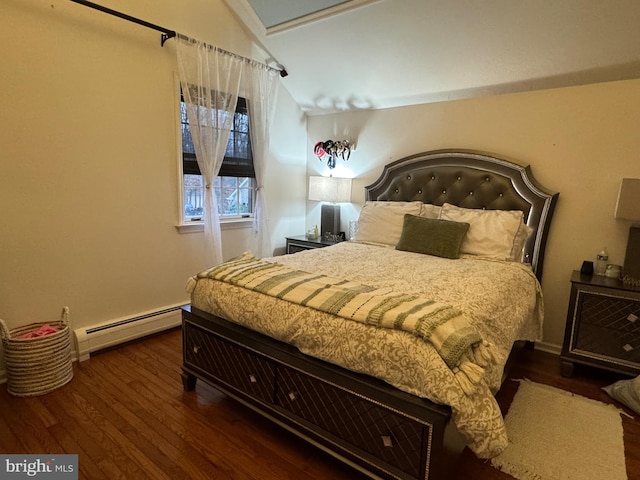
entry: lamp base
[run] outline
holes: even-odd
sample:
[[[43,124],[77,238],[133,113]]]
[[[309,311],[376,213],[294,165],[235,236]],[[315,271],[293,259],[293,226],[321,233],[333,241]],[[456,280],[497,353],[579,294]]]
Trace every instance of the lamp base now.
[[[623,283],[636,287],[640,287],[640,227],[633,226],[630,228],[623,270]]]
[[[320,235],[323,236],[327,233],[334,235],[338,234],[340,229],[340,206],[336,204],[323,204],[321,207],[321,228]]]

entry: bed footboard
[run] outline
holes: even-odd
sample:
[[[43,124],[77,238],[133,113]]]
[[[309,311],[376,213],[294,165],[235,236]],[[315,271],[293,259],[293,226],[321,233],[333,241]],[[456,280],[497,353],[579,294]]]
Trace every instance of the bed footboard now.
[[[451,409],[405,393],[381,381],[302,354],[295,348],[243,327],[194,308],[186,307],[183,311],[183,383],[185,390],[194,390],[198,378],[202,380],[373,478],[438,480],[448,478],[447,474],[464,446],[462,439],[450,420]]]

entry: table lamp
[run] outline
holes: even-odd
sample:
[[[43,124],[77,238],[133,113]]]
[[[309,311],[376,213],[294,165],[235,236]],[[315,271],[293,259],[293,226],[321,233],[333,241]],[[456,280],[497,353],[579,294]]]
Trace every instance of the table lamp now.
[[[321,208],[320,236],[323,236],[328,233],[332,235],[337,235],[340,231],[340,207],[337,203],[346,203],[351,201],[351,189],[352,179],[348,178],[313,176],[309,176],[309,187],[308,200],[324,202]]]
[[[627,178],[623,178],[620,187],[615,212],[615,218],[636,222],[640,222],[640,179]],[[640,287],[640,226],[632,224],[630,228],[623,269],[623,283],[631,285],[635,287]]]

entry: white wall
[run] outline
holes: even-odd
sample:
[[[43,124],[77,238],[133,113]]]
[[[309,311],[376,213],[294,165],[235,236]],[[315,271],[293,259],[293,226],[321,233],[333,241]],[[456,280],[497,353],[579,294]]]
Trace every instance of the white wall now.
[[[309,171],[325,173],[312,152],[315,141],[331,138],[349,138],[357,141],[357,148],[347,163],[338,160],[338,168],[348,168],[356,178],[353,189],[354,205],[342,207],[342,225],[345,229],[349,219],[356,219],[364,198],[364,187],[375,180],[386,163],[414,153],[445,148],[472,149],[491,153],[523,165],[530,164],[534,175],[542,185],[560,194],[547,246],[542,284],[546,309],[544,341],[557,347],[562,343],[569,296],[571,271],[581,268],[582,260],[595,260],[596,253],[604,246],[609,247],[610,263],[623,264],[629,223],[615,220],[613,215],[619,184],[623,177],[640,178],[640,80],[593,85],[380,110],[309,117],[307,150]],[[310,201],[306,225],[317,222],[318,214]]]
[[[188,301],[183,285],[189,276],[202,269],[203,234],[178,234],[178,199],[175,70],[175,52],[171,40],[161,49],[159,33],[65,0],[1,0],[0,5],[0,201],[3,209],[0,225],[0,316],[11,326],[56,318],[62,305],[70,305],[74,328]],[[356,219],[364,197],[363,187],[376,179],[384,164],[410,154],[440,148],[461,148],[485,151],[529,165],[539,182],[561,193],[548,244],[543,285],[546,301],[545,341],[559,346],[563,334],[571,271],[606,245],[613,263],[623,263],[628,223],[613,220],[616,191],[622,177],[640,177],[640,101],[639,80],[370,111],[363,111],[306,118],[281,87],[267,177],[268,211],[275,253],[281,253],[286,235],[300,234],[319,221],[318,203],[305,201],[307,174],[325,172],[326,167],[312,155],[312,145],[319,140],[346,138],[357,140],[357,148],[347,164],[338,159],[337,176],[347,167],[354,176],[354,204],[342,207],[343,230],[349,219]],[[220,0],[104,0],[99,3],[248,57],[265,58]],[[227,259],[248,247],[246,228],[223,231],[223,254]]]
[[[3,216],[0,226],[0,315],[10,326],[57,319],[62,305],[70,306],[73,329],[174,304],[189,302],[184,288],[187,278],[202,269],[203,233],[180,234],[175,227],[179,219],[178,188],[177,98],[174,77],[176,71],[175,50],[171,39],[160,48],[160,33],[66,0],[3,0],[0,4],[0,201]],[[306,120],[285,89],[281,87],[272,148],[267,171],[267,195],[274,248],[284,248],[284,236],[303,232],[306,167]],[[139,0],[135,2],[101,0],[100,4],[263,62],[268,57],[257,48],[221,0]],[[249,229],[231,229],[223,231],[223,253],[227,259],[247,249]]]

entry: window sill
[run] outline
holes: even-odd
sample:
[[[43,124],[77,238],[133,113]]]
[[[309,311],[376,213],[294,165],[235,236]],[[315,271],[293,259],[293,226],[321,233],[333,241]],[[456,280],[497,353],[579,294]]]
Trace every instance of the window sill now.
[[[238,218],[221,220],[221,231],[236,229],[251,228],[253,221],[253,217],[246,217],[244,218]],[[204,232],[204,222],[190,222],[188,223],[183,223],[176,225],[176,228],[180,234]]]

